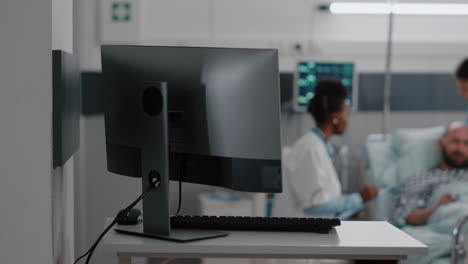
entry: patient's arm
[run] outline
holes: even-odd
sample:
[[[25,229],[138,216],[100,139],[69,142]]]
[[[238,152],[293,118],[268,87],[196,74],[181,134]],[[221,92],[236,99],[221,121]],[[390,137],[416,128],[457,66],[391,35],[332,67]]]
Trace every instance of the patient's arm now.
[[[401,191],[391,218],[392,223],[399,227],[403,227],[408,224],[420,224],[427,222],[427,218],[434,212],[430,210],[424,210],[435,204],[428,204],[429,198],[437,184],[437,180],[434,180],[433,172],[423,172],[411,178],[401,187],[400,191]],[[411,213],[416,213],[410,217],[409,217]]]
[[[437,205],[426,208],[412,211],[408,216],[407,219],[407,224],[416,226],[425,225],[426,225],[428,219],[437,208],[439,206]]]
[[[428,219],[433,213],[440,205],[447,204],[452,202],[455,201],[455,200],[451,194],[444,194],[440,199],[438,203],[439,204],[422,209],[418,209],[411,212],[408,216],[406,220],[407,224],[417,226],[422,225],[426,225]]]

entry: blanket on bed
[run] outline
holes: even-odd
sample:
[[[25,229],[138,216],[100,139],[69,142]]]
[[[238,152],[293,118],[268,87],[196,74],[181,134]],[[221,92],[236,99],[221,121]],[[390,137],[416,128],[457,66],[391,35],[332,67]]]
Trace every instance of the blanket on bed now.
[[[429,204],[436,204],[441,196],[448,193],[459,195],[459,200],[439,207],[431,216],[428,220],[427,226],[407,226],[402,229],[403,231],[425,244],[429,247],[429,252],[427,256],[416,256],[408,258],[408,260],[399,262],[407,264],[418,263],[428,263],[435,264],[450,263],[451,237],[452,231],[458,219],[467,214],[468,214],[468,183],[464,182],[462,183],[458,182],[440,186],[433,192],[429,201]],[[464,228],[462,235],[466,232],[468,228]]]

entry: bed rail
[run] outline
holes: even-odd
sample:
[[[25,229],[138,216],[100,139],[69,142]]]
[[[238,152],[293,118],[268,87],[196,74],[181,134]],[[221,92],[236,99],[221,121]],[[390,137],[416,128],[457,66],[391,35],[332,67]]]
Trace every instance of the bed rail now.
[[[468,215],[465,215],[458,220],[452,232],[451,254],[451,264],[457,264],[460,257],[464,258],[466,256],[466,252],[463,245],[460,245],[459,237],[460,237],[461,232],[464,225],[468,220]]]

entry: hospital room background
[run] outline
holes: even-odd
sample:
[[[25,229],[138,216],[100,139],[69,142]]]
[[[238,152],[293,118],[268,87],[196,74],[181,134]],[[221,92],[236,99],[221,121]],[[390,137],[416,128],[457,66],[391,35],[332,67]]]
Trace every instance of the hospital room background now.
[[[452,121],[465,119],[467,106],[458,93],[453,74],[460,61],[468,55],[468,16],[428,15],[394,15],[392,32],[392,42],[389,47],[389,15],[359,15],[333,14],[323,6],[332,1],[304,0],[198,0],[132,0],[132,22],[124,25],[107,23],[102,17],[108,15],[105,8],[112,0],[83,0],[74,2],[74,51],[79,56],[83,90],[83,114],[81,118],[80,148],[75,157],[76,251],[83,252],[100,232],[105,218],[113,214],[140,193],[140,182],[136,179],[113,175],[106,170],[103,114],[98,102],[103,96],[99,91],[96,77],[100,69],[100,44],[120,44],[276,48],[279,52],[279,64],[281,75],[282,127],[282,145],[286,148],[315,125],[308,113],[296,110],[297,61],[354,64],[353,106],[348,130],[344,136],[331,139],[341,158],[339,173],[344,192],[353,192],[369,181],[367,174],[365,144],[370,134],[392,133],[402,128],[430,128],[444,125]],[[218,214],[267,215],[268,201],[267,196],[235,193],[211,187],[188,184],[184,184],[181,214]],[[388,120],[384,118],[384,80],[389,50],[391,51],[390,66],[392,80]],[[94,262],[102,264],[113,257],[99,251]],[[225,200],[235,200],[229,211],[225,211]],[[175,184],[171,190],[175,202],[178,189]],[[465,2],[453,0],[449,2]]]

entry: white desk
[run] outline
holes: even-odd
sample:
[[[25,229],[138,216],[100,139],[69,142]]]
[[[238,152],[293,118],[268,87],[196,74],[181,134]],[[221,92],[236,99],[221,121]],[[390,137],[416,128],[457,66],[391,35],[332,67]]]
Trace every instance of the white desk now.
[[[387,222],[342,221],[342,225],[336,228],[328,234],[305,233],[295,232],[263,232],[229,231],[229,236],[186,243],[179,243],[119,234],[112,230],[103,238],[102,249],[117,253],[120,264],[130,264],[133,257],[180,258],[272,258],[295,259],[380,259],[405,259],[410,255],[423,255],[427,254],[428,247]],[[110,223],[110,218],[106,223]]]

